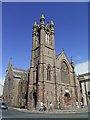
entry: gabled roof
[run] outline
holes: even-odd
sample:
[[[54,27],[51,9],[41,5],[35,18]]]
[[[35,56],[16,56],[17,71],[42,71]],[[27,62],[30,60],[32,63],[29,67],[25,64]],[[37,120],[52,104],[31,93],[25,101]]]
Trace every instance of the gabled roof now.
[[[6,72],[11,68],[12,70],[12,60],[10,59]]]
[[[13,68],[13,70],[15,70],[19,72],[28,72],[28,71],[23,69],[17,68]]]
[[[61,56],[61,52],[60,54],[56,55],[56,59],[57,59]]]
[[[29,68],[28,70],[26,70],[19,68],[14,68],[12,65],[12,60],[10,60],[8,66],[7,71],[6,69],[6,73],[8,76],[8,72],[11,70],[13,74],[14,77],[18,78],[22,78],[23,76],[27,76],[29,72]]]
[[[20,78],[28,74],[28,71],[23,69],[17,68],[13,68],[13,71],[14,77],[19,77]]]
[[[56,55],[56,59],[58,60],[62,54],[65,54],[64,49],[62,49],[62,52],[60,54]],[[65,55],[65,56],[66,56],[67,55]]]
[[[71,62],[66,55],[65,50],[64,52],[64,48],[61,53],[58,55],[56,55],[56,60],[58,61],[63,54],[66,58],[70,66],[72,67]],[[74,63],[72,60],[73,65],[74,65]],[[71,61],[72,59],[72,58],[71,56]]]
[[[69,61],[64,50],[64,48],[61,53],[58,55],[56,55],[56,57],[57,61],[60,57],[61,56],[64,54],[66,57],[66,58],[68,61],[69,63]]]

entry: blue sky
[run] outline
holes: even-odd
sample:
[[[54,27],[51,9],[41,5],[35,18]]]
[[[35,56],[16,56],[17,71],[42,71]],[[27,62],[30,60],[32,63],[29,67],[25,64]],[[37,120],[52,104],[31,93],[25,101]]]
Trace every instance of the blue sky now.
[[[68,2],[68,3],[63,2],[55,3],[33,3],[29,2],[29,3],[22,2],[20,3],[3,3],[2,10],[2,21],[3,19],[2,26],[2,75],[4,79],[5,75],[5,74],[10,58],[12,58],[12,62],[14,67],[25,69],[28,69],[30,66],[31,53],[32,45],[32,30],[34,21],[40,22],[40,19],[42,12],[45,16],[45,23],[50,23],[50,20],[53,20],[55,25],[55,41],[56,55],[61,53],[63,47],[64,49],[66,54],[69,60],[70,60],[71,55],[76,65],[77,64],[84,62],[88,60],[88,3],[80,3],[82,2],[72,3]]]

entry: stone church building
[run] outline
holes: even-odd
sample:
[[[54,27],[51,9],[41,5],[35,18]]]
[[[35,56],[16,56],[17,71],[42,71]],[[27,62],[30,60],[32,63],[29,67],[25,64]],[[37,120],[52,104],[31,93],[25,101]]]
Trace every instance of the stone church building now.
[[[36,21],[33,26],[32,39],[32,52],[30,68],[30,72],[28,88],[28,101],[27,105],[28,109],[37,108],[41,107],[40,106],[40,102],[42,101],[45,105],[48,109],[48,107],[51,101],[53,108],[57,108],[59,103],[61,103],[60,104],[62,108],[75,106],[75,103],[80,100],[79,95],[79,84],[74,69],[74,63],[71,57],[71,60],[69,61],[63,49],[60,55],[56,56],[55,49],[55,37],[54,24],[52,20],[50,23],[50,25],[45,25],[45,18],[43,14],[40,19],[40,24],[36,24],[38,23]]]
[[[13,67],[11,60],[10,61],[7,68],[6,73],[4,85],[3,90],[3,102],[5,102],[8,106],[17,107],[26,106],[27,104],[27,89],[28,77],[29,71],[27,70],[25,70]]]
[[[45,25],[45,18],[43,14],[40,19],[40,24],[36,24],[38,23],[36,21],[33,26],[32,39],[32,54],[30,64],[30,69],[28,70],[17,69],[12,67],[12,64],[9,64],[8,68],[7,68],[5,81],[4,88],[4,101],[10,105],[11,106],[20,106],[23,104],[22,100],[25,101],[25,105],[27,106],[27,109],[39,109],[41,100],[45,105],[47,109],[48,108],[51,101],[53,108],[57,108],[59,103],[62,109],[68,107],[74,107],[77,101],[79,102],[80,100],[80,96],[79,83],[77,79],[77,77],[74,70],[74,63],[71,57],[71,60],[69,61],[65,53],[63,49],[61,53],[62,54],[60,54],[56,56],[55,47],[55,35],[54,24],[52,20],[50,23],[50,25]]]

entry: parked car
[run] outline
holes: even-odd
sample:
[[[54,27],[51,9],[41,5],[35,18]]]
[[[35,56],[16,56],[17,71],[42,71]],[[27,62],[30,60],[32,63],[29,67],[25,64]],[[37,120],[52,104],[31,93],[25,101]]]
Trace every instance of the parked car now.
[[[8,106],[4,103],[0,103],[0,109],[8,109]]]

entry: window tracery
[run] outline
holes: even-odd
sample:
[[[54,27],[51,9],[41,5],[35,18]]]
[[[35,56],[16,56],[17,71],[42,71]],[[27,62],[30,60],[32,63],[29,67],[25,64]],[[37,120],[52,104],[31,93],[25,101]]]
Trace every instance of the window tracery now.
[[[61,67],[61,82],[64,83],[69,83],[69,72],[67,64],[63,61]]]

